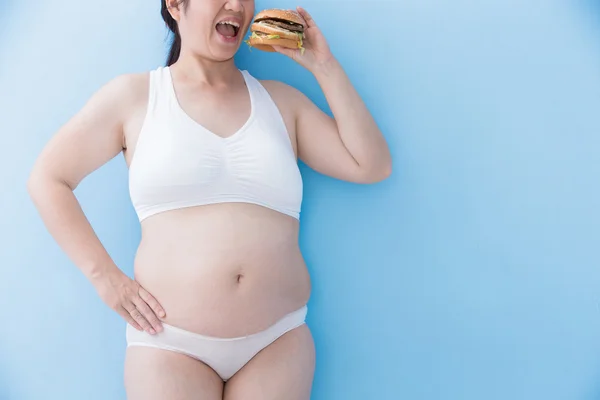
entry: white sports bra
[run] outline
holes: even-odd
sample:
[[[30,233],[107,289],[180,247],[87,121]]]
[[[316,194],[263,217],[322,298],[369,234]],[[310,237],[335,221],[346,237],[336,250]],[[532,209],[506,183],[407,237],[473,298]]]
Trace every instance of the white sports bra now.
[[[129,170],[129,187],[131,200],[140,221],[158,213],[187,207],[230,202],[239,202],[259,205],[299,219],[303,192],[303,183],[294,152],[284,121],[276,105],[265,88],[248,71],[242,70],[251,101],[251,114],[246,123],[233,135],[225,138],[219,136],[206,129],[190,117],[180,106],[176,97],[169,67],[159,67],[150,72],[148,107]]]

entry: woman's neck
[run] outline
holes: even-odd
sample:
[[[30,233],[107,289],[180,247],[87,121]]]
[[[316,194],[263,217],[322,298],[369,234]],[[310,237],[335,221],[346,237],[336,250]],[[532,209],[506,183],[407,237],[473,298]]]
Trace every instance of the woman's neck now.
[[[239,75],[239,70],[236,65],[233,58],[225,61],[216,61],[190,55],[182,54],[178,60],[170,67],[172,71],[175,70],[178,75],[182,76],[186,79],[200,84],[204,84],[212,86],[217,86],[229,83]]]

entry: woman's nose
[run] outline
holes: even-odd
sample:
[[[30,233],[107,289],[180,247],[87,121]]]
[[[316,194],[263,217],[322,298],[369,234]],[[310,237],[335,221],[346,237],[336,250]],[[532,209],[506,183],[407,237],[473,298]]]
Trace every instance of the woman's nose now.
[[[228,0],[225,6],[225,9],[229,11],[238,12],[243,12],[244,7],[243,6],[243,1],[241,0]]]

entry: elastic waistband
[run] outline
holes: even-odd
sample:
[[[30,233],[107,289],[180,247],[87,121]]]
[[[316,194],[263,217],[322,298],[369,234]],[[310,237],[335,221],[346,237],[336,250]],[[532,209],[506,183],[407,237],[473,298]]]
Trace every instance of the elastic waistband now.
[[[308,310],[307,304],[299,309],[285,315],[272,325],[264,330],[249,335],[229,338],[216,337],[204,335],[182,329],[175,326],[164,323],[162,325],[165,332],[171,331],[181,335],[184,335],[200,339],[215,341],[234,341],[243,340],[262,335],[266,332],[271,331],[287,330],[302,325],[305,321]],[[127,330],[135,329],[131,325],[127,324]]]

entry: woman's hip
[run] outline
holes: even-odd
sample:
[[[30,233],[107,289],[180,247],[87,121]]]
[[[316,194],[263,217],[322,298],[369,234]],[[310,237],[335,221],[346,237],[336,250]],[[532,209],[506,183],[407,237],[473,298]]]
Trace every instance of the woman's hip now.
[[[127,326],[126,335],[128,347],[150,347],[184,354],[204,363],[210,367],[225,381],[230,378],[258,353],[287,333],[306,324],[306,319],[308,308],[304,305],[298,309],[286,314],[264,329],[243,336],[233,337],[217,337],[199,334],[168,324],[164,324],[164,330],[156,335],[151,335],[143,331],[138,331],[130,325]]]

